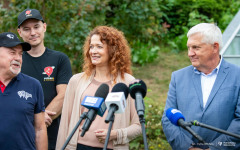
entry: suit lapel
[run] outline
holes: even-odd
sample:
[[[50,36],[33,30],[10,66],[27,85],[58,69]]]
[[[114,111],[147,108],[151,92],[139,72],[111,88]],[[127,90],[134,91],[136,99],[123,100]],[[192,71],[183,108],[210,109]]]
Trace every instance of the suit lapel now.
[[[227,75],[229,71],[228,66],[224,60],[222,60],[222,65],[221,63],[220,69],[219,71],[216,79],[211,92],[207,101],[204,111],[208,108],[216,94],[221,86],[223,82],[226,78]]]
[[[200,80],[201,75],[200,74],[194,73],[194,72],[193,70],[193,75],[192,76],[194,87],[196,91],[199,102],[201,106],[202,111],[203,109],[203,99],[201,85],[201,78]]]

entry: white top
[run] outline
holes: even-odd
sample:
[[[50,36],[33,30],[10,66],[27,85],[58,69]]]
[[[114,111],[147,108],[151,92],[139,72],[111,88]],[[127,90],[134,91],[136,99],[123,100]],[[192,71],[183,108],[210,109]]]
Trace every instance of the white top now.
[[[210,94],[216,79],[217,75],[219,71],[222,60],[222,56],[218,65],[210,74],[206,75],[205,73],[201,72],[199,72],[194,66],[194,71],[200,73],[201,75],[201,84],[203,99],[203,107],[204,109],[207,102],[208,98]]]

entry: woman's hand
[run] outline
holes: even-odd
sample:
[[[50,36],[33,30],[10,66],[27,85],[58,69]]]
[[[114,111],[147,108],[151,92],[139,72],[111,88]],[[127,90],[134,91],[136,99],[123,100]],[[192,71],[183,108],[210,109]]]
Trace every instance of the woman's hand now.
[[[98,139],[100,143],[105,143],[105,138],[106,140],[108,130],[106,129],[99,129],[95,131],[94,131],[96,136]],[[117,139],[117,131],[113,130],[111,130],[110,137],[109,136],[109,141]]]

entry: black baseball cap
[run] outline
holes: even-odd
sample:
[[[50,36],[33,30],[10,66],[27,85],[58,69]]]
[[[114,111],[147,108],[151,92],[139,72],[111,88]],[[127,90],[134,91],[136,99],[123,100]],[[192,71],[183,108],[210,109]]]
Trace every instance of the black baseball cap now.
[[[31,49],[31,45],[29,43],[25,42],[21,42],[19,39],[14,33],[10,32],[3,32],[5,33],[1,33],[0,36],[0,47],[7,47],[9,48],[14,47],[18,45],[21,45],[22,46],[22,50],[25,51],[29,51]]]
[[[31,18],[39,20],[43,22],[44,22],[44,21],[39,11],[35,9],[33,9],[27,8],[18,15],[18,29],[22,23],[26,20]]]

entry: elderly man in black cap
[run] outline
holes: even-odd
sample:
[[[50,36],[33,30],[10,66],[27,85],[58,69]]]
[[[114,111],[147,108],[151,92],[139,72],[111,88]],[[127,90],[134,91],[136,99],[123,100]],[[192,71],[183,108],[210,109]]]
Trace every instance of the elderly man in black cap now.
[[[46,150],[48,146],[47,143],[47,133],[45,124],[44,119],[44,113],[45,109],[43,95],[43,91],[41,85],[39,81],[20,72],[22,63],[22,55],[23,51],[29,51],[31,48],[30,44],[25,42],[21,42],[16,35],[10,32],[5,32],[0,34],[0,99],[0,123],[1,121],[0,130],[0,150],[10,149],[33,150],[38,149],[42,150]]]
[[[52,50],[44,46],[44,36],[47,29],[47,25],[43,18],[38,10],[34,9],[26,9],[18,15],[18,32],[20,36],[23,40],[31,45],[31,50],[23,53],[23,58],[22,73],[24,73],[39,80],[43,88],[44,96],[44,101],[46,106],[45,117],[45,123],[47,127],[48,139],[48,150],[55,150],[57,136],[60,120],[60,116],[62,109],[63,101],[65,94],[66,89],[68,82],[72,75],[71,66],[70,62],[68,58],[64,53]]]

